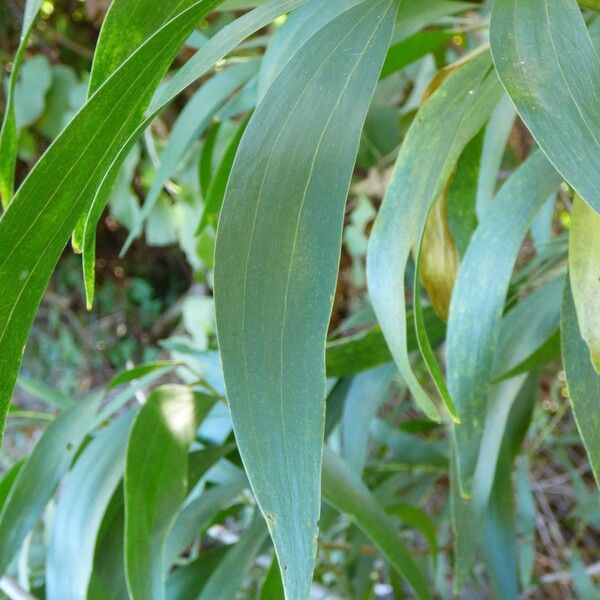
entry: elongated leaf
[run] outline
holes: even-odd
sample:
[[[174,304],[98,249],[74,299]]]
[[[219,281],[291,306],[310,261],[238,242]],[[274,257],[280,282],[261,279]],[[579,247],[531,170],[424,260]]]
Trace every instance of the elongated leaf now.
[[[570,285],[568,283],[565,287],[561,324],[561,331],[562,351],[570,402],[578,429],[585,447],[597,485],[600,487],[600,437],[598,433],[600,429],[600,414],[597,409],[598,398],[600,397],[600,377],[592,365],[588,349],[581,336],[578,324],[577,316]]]
[[[323,496],[327,503],[346,515],[375,543],[399,575],[407,581],[419,599],[432,599],[427,582],[398,535],[394,530],[394,524],[369,491],[343,460],[327,449],[324,454],[323,469]]]
[[[276,557],[274,557],[272,561],[262,586],[260,596],[257,600],[281,600],[284,596],[283,586],[281,576]]]
[[[23,350],[38,306],[53,269],[80,215],[87,209],[108,168],[139,125],[150,97],[167,67],[199,19],[217,4],[218,0],[198,0],[194,6],[179,15],[136,51],[93,96],[46,152],[30,173],[0,221],[0,287],[3,291],[0,301],[0,433],[4,428],[7,408],[20,365]]]
[[[194,140],[201,136],[209,125],[213,116],[233,92],[245,83],[257,72],[259,63],[255,60],[249,60],[228,68],[208,80],[194,95],[187,103],[177,118],[170,135],[169,142],[161,156],[161,162],[145,200],[141,214],[139,227],[130,233],[123,250],[124,253],[135,238],[140,235],[142,223],[146,220],[150,212],[155,205],[165,184],[189,149]],[[92,264],[86,267],[93,271]]]
[[[501,94],[500,86],[494,74],[490,73],[491,61],[488,53],[483,53],[452,74],[429,99],[419,112],[405,139],[399,154],[391,181],[371,234],[367,259],[367,274],[369,294],[387,342],[403,379],[409,387],[419,408],[431,419],[440,421],[440,415],[431,400],[414,375],[408,358],[404,293],[404,271],[413,245],[420,242],[430,208],[440,195],[448,180],[458,158],[467,143],[480,129]],[[424,164],[423,156],[429,157]]]
[[[380,327],[375,326],[362,332],[330,341],[327,345],[326,358],[327,376],[332,377],[344,377],[365,371],[391,361],[392,357]],[[432,309],[426,308],[423,312],[423,320],[430,337],[432,344],[436,345],[445,338],[445,323],[437,317]],[[418,347],[412,311],[407,311],[407,352],[414,352]]]
[[[122,372],[113,377],[107,385],[107,389],[112,389],[119,386],[144,377],[149,374],[156,372],[158,370],[162,371],[167,368],[174,368],[181,365],[183,363],[176,361],[155,361],[157,362],[143,364]]]
[[[97,397],[78,404],[64,413],[46,429],[33,451],[20,470],[0,514],[0,574],[3,574],[18,551],[25,537],[37,522],[63,476],[69,468],[74,457],[94,421],[99,402]]]
[[[572,292],[577,312],[579,327],[582,336],[588,346],[592,363],[596,371],[600,373],[600,274],[597,269],[600,262],[600,215],[579,198],[575,198],[573,206],[572,223],[569,239],[569,271]]]
[[[135,413],[128,412],[115,421],[97,435],[84,450],[64,482],[54,516],[46,563],[46,600],[81,600],[85,598],[93,565],[96,538],[109,503],[122,477],[127,437]]]
[[[213,65],[234,49],[248,36],[262,28],[287,10],[292,10],[301,4],[306,0],[271,0],[255,10],[237,19],[204,44],[194,56],[168,80],[159,87],[150,104],[147,116],[130,137],[127,143],[123,145],[95,193],[92,204],[78,222],[73,238],[73,248],[84,255],[84,266],[87,265],[84,275],[88,303],[93,301],[93,270],[89,265],[93,265],[95,260],[95,244],[96,228],[114,185],[119,175],[121,168],[133,145],[160,111],[165,106],[194,81],[207,73]]]
[[[25,6],[22,26],[18,49],[12,64],[12,68],[9,82],[6,102],[0,135],[0,199],[2,207],[6,209],[12,199],[14,187],[15,165],[17,155],[18,135],[15,108],[15,91],[26,48],[38,13],[43,0],[27,0]]]
[[[548,158],[567,181],[588,204],[598,212],[600,208],[598,196],[600,165],[600,107],[596,99],[600,96],[600,62],[590,38],[576,0],[498,0],[494,5],[490,33],[492,51],[497,71],[519,114]]]
[[[262,517],[259,513],[254,519],[247,531],[243,535],[239,542],[230,549],[226,556],[211,576],[203,588],[197,600],[229,600],[235,597],[241,586],[245,575],[255,557],[268,537],[268,530]]]
[[[163,599],[165,595],[165,572],[164,557],[166,537],[177,512],[186,495],[188,471],[187,455],[189,446],[194,439],[199,425],[214,404],[214,399],[196,394],[186,387],[170,385],[160,387],[153,391],[134,422],[128,441],[125,471],[125,564],[129,591],[132,599],[146,600]]]
[[[559,184],[562,179],[541,152],[536,152],[518,169],[503,187],[489,208],[474,235],[463,260],[453,294],[447,332],[447,369],[448,387],[456,404],[461,420],[461,426],[454,428],[454,441],[462,493],[468,497],[479,451],[486,411],[486,387],[492,376],[494,353],[500,329],[502,313],[512,273],[522,241],[530,227],[530,223],[544,201]]]
[[[192,598],[197,598],[199,594],[203,589],[210,577],[225,557],[228,549],[225,545],[211,550],[202,552],[199,558],[182,568],[178,569],[171,575],[167,581],[167,585],[166,596],[167,600],[189,600]]]
[[[6,471],[0,479],[0,514],[11,492],[14,483],[20,470],[23,465],[23,461],[19,461],[12,466],[8,471]]]
[[[219,225],[216,249],[215,288],[218,334],[230,407],[238,446],[259,506],[265,515],[277,553],[288,600],[303,600],[308,594],[315,557],[320,505],[321,450],[323,442],[325,385],[325,344],[337,274],[344,208],[363,123],[389,43],[397,7],[395,0],[371,0],[356,4],[316,32],[289,61],[254,113],[243,136],[233,168]]]
[[[356,473],[362,473],[367,459],[369,438],[371,421],[386,398],[396,369],[394,364],[388,364],[355,376],[346,399],[342,419],[343,453],[344,457]]]

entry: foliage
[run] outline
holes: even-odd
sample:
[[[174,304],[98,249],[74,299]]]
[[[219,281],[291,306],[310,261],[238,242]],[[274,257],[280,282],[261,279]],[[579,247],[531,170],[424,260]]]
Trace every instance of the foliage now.
[[[82,38],[84,14],[67,18],[53,1],[27,0],[8,75],[0,145],[0,434],[5,436],[0,485],[0,589],[10,598],[175,600],[344,598],[441,597],[597,596],[596,566],[585,567],[598,548],[600,428],[596,408],[600,388],[599,250],[600,20],[594,0],[498,0],[478,4],[451,0],[184,0],[111,0],[92,56]],[[559,480],[569,489],[567,507],[548,502],[546,487]],[[51,31],[65,47],[58,55],[42,52]],[[82,255],[83,277],[73,274],[73,252]]]

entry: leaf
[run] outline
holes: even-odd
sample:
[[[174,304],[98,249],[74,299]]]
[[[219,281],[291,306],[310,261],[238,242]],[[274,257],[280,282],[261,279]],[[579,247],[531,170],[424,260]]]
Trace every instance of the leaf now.
[[[596,99],[600,96],[600,62],[589,36],[576,0],[532,0],[525,2],[514,0],[498,0],[494,5],[490,30],[491,47],[497,72],[521,117],[550,161],[566,180],[588,204],[598,212],[600,208],[597,191],[599,186],[598,174],[600,170],[600,138],[597,134],[600,122],[600,107]]]
[[[19,44],[12,66],[6,98],[6,103],[2,125],[0,132],[0,200],[3,208],[6,209],[11,201],[13,196],[15,169],[15,164],[17,156],[18,134],[16,117],[15,94],[22,63],[31,33],[37,16],[43,0],[26,0]]]
[[[262,586],[258,600],[281,600],[284,596],[283,584],[281,578],[281,576],[276,557],[274,556]]]
[[[327,345],[326,357],[327,376],[332,377],[344,377],[371,369],[391,361],[392,357],[380,327],[374,326],[361,332],[330,341]],[[445,325],[430,308],[425,308],[423,312],[424,322],[433,344],[437,344],[445,338]],[[407,312],[407,352],[414,352],[418,347],[412,310]]]
[[[587,453],[597,485],[600,486],[600,437],[598,433],[600,429],[600,414],[597,409],[598,398],[600,397],[600,377],[591,363],[588,349],[580,334],[575,306],[569,282],[565,287],[562,312],[561,329],[562,352],[570,403],[574,414],[576,424]]]
[[[132,599],[147,600],[161,599],[165,597],[165,573],[164,554],[167,535],[187,491],[188,463],[187,459],[189,446],[195,438],[198,426],[213,406],[215,400],[195,393],[187,387],[174,385],[165,385],[154,390],[138,414],[132,427],[127,446],[124,486],[125,494],[125,565],[129,592]]]
[[[10,494],[14,483],[23,465],[24,460],[15,463],[12,467],[5,472],[0,479],[0,515]]]
[[[221,128],[222,122],[219,120],[215,120],[209,127],[201,150],[198,167],[198,177],[202,198],[205,199],[207,194],[210,183],[213,177],[213,165],[215,148]]]
[[[174,368],[183,364],[179,361],[155,361],[155,362],[143,364],[121,372],[112,378],[107,385],[107,389],[109,390],[124,384],[144,377],[159,370],[163,372],[168,368]]]
[[[217,221],[224,199],[227,185],[233,164],[241,138],[248,124],[249,115],[240,122],[236,131],[229,143],[208,188],[204,203],[204,208],[200,222],[196,231],[196,236],[201,235],[205,228],[209,225],[216,229]]]
[[[267,539],[268,533],[262,515],[258,514],[240,540],[232,547],[208,580],[204,586],[197,600],[229,600],[235,597],[244,580],[245,575],[259,551]]]
[[[3,432],[7,409],[18,372],[24,347],[38,306],[52,272],[81,214],[87,210],[110,165],[138,126],[151,95],[171,61],[199,19],[213,7],[218,0],[199,0],[195,5],[170,22],[136,51],[93,96],[50,147],[31,172],[0,219],[0,289],[4,290],[0,302],[0,432]]]
[[[47,428],[32,452],[19,471],[0,515],[0,574],[4,574],[27,535],[36,524],[62,478],[69,468],[74,457],[88,432],[93,425],[99,402],[97,396],[91,399],[78,403],[63,414]]]
[[[462,494],[468,498],[479,452],[486,412],[486,387],[492,378],[494,353],[501,328],[501,318],[512,273],[520,247],[533,218],[549,194],[559,186],[561,178],[540,151],[536,152],[510,177],[486,212],[470,243],[461,265],[452,298],[447,331],[447,371],[448,387],[457,407],[462,426],[454,428],[453,439]]]
[[[500,88],[494,74],[490,73],[491,63],[489,55],[484,52],[450,75],[419,111],[402,145],[389,186],[372,231],[367,258],[367,275],[369,295],[387,342],[403,379],[410,389],[419,408],[432,420],[440,420],[438,411],[412,371],[407,351],[406,312],[404,297],[404,272],[412,246],[420,241],[430,208],[440,195],[450,176],[457,160],[465,146],[482,126],[500,94]],[[424,168],[423,156],[427,156],[427,168]]]
[[[130,411],[121,416],[98,434],[85,448],[64,481],[54,515],[46,561],[45,583],[47,600],[80,600],[86,597],[89,582],[93,566],[96,540],[106,509],[122,478],[126,443],[132,421],[135,413]]]
[[[122,147],[96,191],[91,205],[78,222],[73,237],[73,246],[76,251],[83,252],[85,269],[84,276],[88,303],[93,301],[93,269],[89,266],[95,263],[95,248],[96,228],[110,196],[111,191],[119,175],[121,168],[133,145],[151,123],[155,116],[180,93],[209,71],[211,67],[239,45],[246,37],[261,29],[287,10],[292,10],[306,0],[272,0],[253,11],[244,15],[225,27],[211,39],[170,78],[156,90],[146,116],[126,143]]]
[[[367,460],[371,421],[376,415],[379,408],[388,395],[393,376],[397,372],[394,364],[388,364],[357,375],[353,380],[345,401],[342,422],[343,457],[356,473],[361,474],[365,466]]]
[[[161,155],[161,161],[143,205],[139,222],[137,228],[131,231],[121,253],[125,253],[133,241],[140,235],[142,225],[149,215],[159,198],[163,188],[180,163],[183,157],[189,150],[194,140],[201,136],[208,127],[214,115],[232,93],[251,78],[258,71],[258,61],[253,59],[232,66],[218,73],[208,80],[188,101],[178,117],[171,131],[168,143]],[[86,268],[93,270],[93,263]]]
[[[323,459],[323,497],[327,503],[350,518],[378,547],[387,560],[401,577],[405,579],[420,600],[432,598],[428,584],[395,530],[393,523],[366,487],[343,460],[326,448]]]
[[[368,0],[355,5],[322,27],[294,54],[253,114],[238,149],[219,223],[215,264],[215,293],[218,335],[231,413],[238,446],[258,503],[266,518],[275,545],[288,600],[302,600],[308,596],[315,556],[320,504],[321,449],[323,442],[325,383],[325,344],[337,274],[344,208],[362,128],[390,38],[397,6],[394,0]]]
[[[600,373],[600,227],[600,215],[579,198],[575,198],[573,205],[571,228],[569,238],[569,270],[572,292],[577,313],[580,332],[589,349],[591,362],[598,373]]]

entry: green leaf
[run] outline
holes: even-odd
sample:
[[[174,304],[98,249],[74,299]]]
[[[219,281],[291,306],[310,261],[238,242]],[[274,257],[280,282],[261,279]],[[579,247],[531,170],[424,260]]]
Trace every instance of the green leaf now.
[[[274,557],[272,561],[262,586],[258,600],[280,600],[284,597],[284,593],[282,580],[276,557]]]
[[[486,390],[493,374],[494,353],[501,328],[501,319],[513,269],[519,250],[533,218],[549,195],[560,184],[561,178],[541,152],[536,152],[515,172],[502,188],[484,216],[470,243],[460,268],[452,298],[447,333],[447,369],[448,387],[461,417],[461,426],[454,428],[453,439],[462,494],[467,498],[470,494],[473,475],[479,452],[486,412]]]
[[[54,515],[46,562],[46,600],[78,600],[85,598],[93,566],[96,538],[109,503],[122,478],[126,443],[135,412],[127,412],[98,434],[86,447],[64,481]]]
[[[68,410],[47,428],[32,452],[19,471],[0,515],[0,574],[4,574],[26,536],[36,524],[62,478],[69,468],[83,440],[94,423],[99,399],[95,398],[80,402]]]
[[[122,372],[112,378],[107,385],[107,389],[112,389],[119,386],[136,380],[144,377],[159,370],[166,373],[167,368],[168,370],[184,364],[179,361],[157,361],[150,363],[142,364]]]
[[[125,494],[125,564],[129,591],[132,599],[147,600],[161,599],[165,597],[165,571],[164,556],[166,539],[176,514],[187,493],[188,463],[188,449],[195,437],[199,425],[214,404],[214,399],[197,394],[185,386],[165,385],[154,390],[136,417],[128,440],[124,482]]]
[[[267,539],[268,535],[268,530],[261,514],[257,514],[247,531],[243,534],[241,539],[228,551],[226,556],[212,574],[203,589],[197,600],[230,600],[234,598],[242,585],[245,576],[255,557]]]
[[[600,395],[600,377],[592,365],[588,349],[580,333],[575,306],[570,285],[566,284],[565,289],[562,312],[561,329],[562,351],[570,402],[578,429],[587,453],[597,485],[600,486],[600,414],[597,409],[597,402]]]
[[[325,383],[325,344],[337,274],[344,208],[363,124],[391,36],[397,4],[394,0],[368,0],[351,7],[317,31],[290,59],[255,111],[243,136],[231,174],[218,228],[215,267],[215,292],[218,332],[229,403],[238,446],[258,503],[265,516],[274,542],[288,600],[303,600],[308,596],[316,549],[320,503],[321,450],[323,442]]]
[[[24,461],[18,461],[11,468],[6,471],[0,479],[0,515],[10,494],[14,483],[23,465]]]
[[[247,126],[250,117],[248,115],[240,122],[236,131],[229,143],[218,167],[212,178],[205,197],[203,213],[196,232],[197,236],[201,235],[205,228],[209,225],[216,229],[217,221],[224,199],[227,185],[235,157],[243,134]]]
[[[370,328],[355,334],[330,341],[327,345],[326,356],[326,369],[328,377],[344,377],[356,374],[376,367],[391,361],[392,357],[380,327],[374,326]],[[434,312],[431,308],[424,308],[423,313],[423,320],[430,337],[432,344],[436,345],[445,338],[445,324]],[[406,316],[407,322],[407,352],[414,352],[418,347],[412,310],[408,311]]]
[[[16,157],[17,157],[18,134],[16,117],[15,94],[22,63],[28,43],[37,16],[43,0],[26,0],[19,44],[13,63],[8,88],[4,116],[0,133],[0,200],[3,208],[6,209],[11,201],[13,196]]]
[[[323,459],[323,497],[327,503],[350,518],[378,547],[387,560],[398,573],[411,587],[419,599],[430,599],[429,585],[395,530],[393,522],[352,469],[338,456],[326,448]]]
[[[467,143],[481,128],[500,95],[501,89],[494,74],[490,73],[491,61],[488,53],[484,52],[450,75],[421,108],[402,145],[389,186],[372,231],[367,258],[367,274],[369,295],[386,339],[403,379],[410,389],[419,408],[432,420],[440,420],[440,414],[412,371],[407,350],[406,309],[404,298],[404,272],[413,245],[420,243],[430,208],[439,197],[451,174],[457,160]],[[427,165],[422,161],[426,155]]]
[[[490,32],[491,47],[497,71],[519,114],[548,158],[567,181],[588,204],[598,212],[600,208],[598,196],[600,165],[600,107],[596,99],[600,96],[600,63],[576,0],[499,0],[494,3]]]
[[[572,293],[577,313],[580,332],[589,349],[592,364],[598,373],[600,373],[600,271],[598,267],[600,263],[600,215],[580,199],[576,197],[573,203],[571,227],[569,238],[569,270]]]
[[[24,347],[38,306],[52,272],[81,214],[89,208],[90,202],[113,161],[143,119],[143,114],[153,92],[164,72],[199,19],[217,4],[218,0],[200,0],[169,23],[139,48],[98,90],[50,147],[31,172],[0,219],[0,289],[4,290],[0,302],[0,433],[4,428],[6,413],[19,368]]]
[[[306,0],[272,0],[253,11],[244,15],[225,27],[211,39],[169,79],[161,85],[155,93],[145,118],[122,147],[96,191],[91,205],[78,222],[73,237],[73,246],[76,251],[84,253],[84,278],[88,303],[93,301],[93,270],[90,265],[95,263],[96,228],[124,163],[133,145],[151,123],[155,116],[181,92],[209,71],[211,67],[239,45],[246,37],[261,29],[287,10],[291,10],[301,4]]]

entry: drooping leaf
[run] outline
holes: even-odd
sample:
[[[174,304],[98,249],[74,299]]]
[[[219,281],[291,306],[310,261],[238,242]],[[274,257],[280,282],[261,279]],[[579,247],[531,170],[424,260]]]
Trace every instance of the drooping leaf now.
[[[600,377],[591,363],[589,351],[580,333],[575,305],[571,291],[571,287],[568,282],[565,288],[561,322],[561,330],[562,352],[570,403],[572,408],[576,423],[588,456],[597,485],[600,487],[600,437],[598,433],[600,429],[600,414],[597,409],[597,402],[600,395]]]
[[[86,291],[88,302],[93,301],[93,269],[89,266],[95,263],[95,250],[96,228],[122,166],[133,145],[150,124],[155,116],[182,91],[208,72],[211,67],[239,45],[245,38],[268,24],[287,10],[292,10],[301,4],[306,0],[271,0],[253,11],[244,15],[225,27],[211,39],[171,77],[158,88],[150,104],[146,117],[119,152],[96,191],[91,205],[78,222],[73,237],[73,248],[84,255],[84,265],[88,265],[84,274],[84,279],[87,283]]]
[[[344,206],[360,138],[360,133],[392,32],[397,3],[393,0],[367,1],[352,6],[318,30],[290,59],[253,114],[240,144],[230,178],[218,228],[215,265],[215,291],[218,332],[228,396],[238,447],[260,508],[265,514],[277,553],[288,600],[300,600],[307,597],[314,565],[320,505],[321,450],[323,442],[325,382],[325,342],[336,280]]]
[[[575,198],[573,205],[571,228],[569,238],[569,271],[572,293],[577,313],[580,332],[589,349],[592,364],[598,373],[600,372],[600,215],[579,198]]]
[[[0,574],[4,574],[26,536],[36,524],[61,479],[69,468],[77,451],[94,422],[99,400],[96,396],[75,405],[50,424],[21,468],[11,488],[0,515]]]
[[[0,301],[0,433],[4,428],[7,408],[19,369],[23,350],[38,306],[52,272],[81,214],[85,212],[111,164],[139,125],[152,94],[166,69],[198,20],[217,4],[218,0],[198,0],[193,6],[171,21],[137,50],[98,90],[50,147],[31,172],[0,219],[0,287],[3,291]],[[46,226],[38,226],[42,219]]]
[[[512,273],[520,247],[532,220],[545,199],[558,187],[561,178],[541,152],[535,152],[508,180],[483,216],[482,220],[471,241],[460,268],[452,299],[447,332],[447,369],[448,387],[461,417],[461,425],[454,428],[453,438],[462,493],[468,498],[479,451],[486,413],[486,387],[492,377],[494,353],[501,326],[501,317]]]
[[[392,178],[371,235],[367,260],[367,274],[369,294],[382,329],[403,379],[409,387],[419,408],[431,419],[440,420],[439,412],[413,373],[408,357],[404,292],[404,271],[413,245],[420,242],[430,208],[440,195],[449,178],[457,160],[464,147],[482,126],[501,93],[499,84],[494,74],[490,73],[491,61],[488,53],[483,53],[450,75],[420,110],[404,141],[398,157]],[[429,157],[426,164],[423,160],[423,155]]]
[[[18,135],[15,107],[15,92],[24,56],[37,15],[42,4],[42,0],[27,0],[25,6],[19,44],[12,66],[2,124],[0,131],[0,199],[2,207],[6,209],[12,199],[14,187],[15,165],[17,155]]]
[[[598,212],[600,208],[597,191],[599,186],[600,160],[600,137],[598,133],[600,122],[600,107],[596,99],[600,96],[600,60],[592,43],[576,0],[498,0],[494,5],[490,30],[491,47],[497,72],[521,117],[550,161],[566,180],[588,204]]]
[[[122,478],[126,443],[131,423],[135,413],[130,411],[116,420],[98,434],[86,447],[64,481],[54,515],[46,562],[46,600],[80,600],[86,597],[89,581],[93,566],[96,538],[109,503]]]
[[[214,399],[197,394],[185,386],[165,385],[154,390],[138,414],[132,427],[127,446],[124,483],[125,491],[125,564],[129,591],[132,599],[146,600],[165,599],[165,547],[167,535],[177,512],[187,493],[188,463],[187,458],[189,446],[194,439],[199,425],[214,404]]]
[[[183,363],[176,361],[154,361],[156,362],[143,364],[119,373],[111,379],[107,385],[107,389],[112,389],[119,386],[142,378],[149,374],[156,372],[158,370],[162,371],[167,368],[174,368],[181,365]]]
[[[395,530],[393,522],[359,478],[340,457],[326,449],[323,460],[323,496],[326,502],[350,518],[378,547],[382,553],[399,575],[405,579],[419,599],[430,599],[429,585]]]

